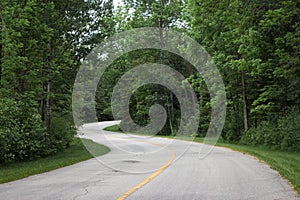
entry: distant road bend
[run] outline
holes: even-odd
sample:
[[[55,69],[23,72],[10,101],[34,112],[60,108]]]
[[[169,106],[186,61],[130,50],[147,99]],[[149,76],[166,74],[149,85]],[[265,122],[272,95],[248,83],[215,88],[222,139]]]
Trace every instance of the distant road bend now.
[[[284,178],[265,164],[250,156],[224,148],[217,147],[204,159],[198,159],[198,153],[202,144],[159,138],[151,138],[139,136],[131,137],[125,134],[109,132],[99,130],[118,122],[102,122],[91,124],[86,124],[81,128],[80,133],[83,137],[89,138],[111,148],[111,152],[103,156],[46,173],[29,177],[24,179],[0,185],[0,200],[109,200],[113,199],[144,200],[152,199],[173,200],[296,200],[300,200],[296,193]]]

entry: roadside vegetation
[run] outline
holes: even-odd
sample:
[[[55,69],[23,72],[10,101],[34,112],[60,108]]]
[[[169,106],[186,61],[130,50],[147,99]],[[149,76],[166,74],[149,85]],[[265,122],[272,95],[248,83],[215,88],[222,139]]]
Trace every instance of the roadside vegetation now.
[[[122,5],[115,9],[111,0],[28,0],[24,1],[10,0],[2,0],[0,14],[0,166],[29,165],[42,158],[49,159],[64,152],[72,151],[74,138],[76,132],[72,113],[72,91],[78,70],[93,48],[114,34],[142,27],[158,27],[160,47],[168,46],[164,30],[175,30],[183,33],[197,42],[208,52],[219,71],[225,85],[227,100],[227,114],[220,145],[237,148],[241,151],[253,154],[267,162],[293,183],[299,192],[299,166],[300,138],[300,22],[300,1],[290,0],[269,1],[253,0],[225,0],[221,1],[209,0],[122,0]],[[210,124],[212,105],[225,102],[219,99],[218,92],[212,95],[198,69],[186,59],[164,50],[150,48],[132,51],[119,56],[103,73],[95,93],[78,99],[82,104],[77,117],[84,123],[97,121],[91,114],[90,106],[95,105],[96,114],[99,121],[113,120],[111,101],[112,91],[122,76],[135,67],[147,63],[157,63],[169,66],[185,78],[181,86],[189,83],[195,92],[198,102],[200,112],[199,129],[194,133],[200,141],[205,135]],[[128,107],[131,118],[142,127],[150,122],[149,110],[152,105],[159,104],[165,108],[167,116],[166,124],[157,135],[169,137],[176,134],[180,126],[181,111],[178,97],[169,89],[157,84],[147,84],[132,92]],[[203,61],[201,55],[195,55],[180,43],[177,48],[180,53],[184,53],[197,61]],[[117,43],[112,45],[120,50],[127,49],[127,44]],[[97,59],[111,58],[106,55],[97,55]],[[212,62],[204,62],[202,67],[206,67]],[[123,109],[115,109],[122,114]],[[162,74],[164,78],[168,79],[167,75]],[[215,77],[210,77],[213,83]]]
[[[221,143],[217,143],[217,146],[225,147],[254,156],[260,160],[266,163],[273,169],[277,171],[292,184],[296,191],[300,194],[300,152],[291,152],[279,150],[273,150],[265,146],[254,146],[235,144],[225,143],[219,142]],[[202,140],[196,138],[195,142],[199,142]]]
[[[251,1],[244,1],[238,0],[217,2],[213,0],[193,1],[150,1],[124,0],[124,6],[119,8],[115,14],[119,30],[124,31],[147,26],[159,27],[163,30],[174,29],[185,33],[205,48],[218,68],[225,84],[227,99],[226,103],[227,109],[226,120],[222,134],[222,138],[227,142],[249,145],[262,145],[274,149],[296,152],[300,152],[300,88],[300,53],[299,48],[300,34],[300,5],[298,1],[287,0],[262,2],[257,0]],[[136,66],[146,63],[160,63],[171,67],[186,77],[185,83],[189,83],[193,88],[198,99],[200,113],[199,128],[195,134],[204,138],[210,123],[210,118],[212,104],[217,104],[218,98],[212,98],[205,82],[200,73],[186,60],[169,52],[152,49],[146,49],[142,51],[136,51],[123,55],[113,63],[104,74],[104,78],[99,81],[99,89],[96,95],[96,104],[97,116],[100,121],[113,119],[111,112],[111,97],[114,87],[122,75]],[[143,126],[150,123],[149,111],[152,105],[159,104],[165,108],[167,115],[167,120],[159,135],[170,135],[175,134],[179,128],[181,112],[178,98],[168,89],[156,84],[148,84],[134,91],[129,102],[129,113],[136,124]],[[190,54],[183,48],[181,52]],[[147,17],[139,17],[146,13]],[[163,37],[159,42],[164,43]],[[191,57],[195,56],[191,53]]]
[[[224,147],[254,156],[260,160],[265,162],[272,168],[280,173],[284,177],[289,180],[294,187],[296,191],[300,194],[300,152],[292,152],[281,150],[273,150],[266,146],[260,145],[250,145],[236,144],[225,142],[221,137],[216,146]],[[122,133],[118,125],[114,125],[106,128],[104,130],[115,132],[119,132]],[[186,136],[177,136],[176,139],[179,139],[191,141],[193,138]],[[199,143],[203,143],[204,138],[199,137],[195,137],[193,141]],[[156,135],[159,137],[169,138],[173,138],[173,136],[162,136]]]
[[[92,156],[82,143],[81,139],[75,137],[70,144],[69,148],[63,150],[53,155],[41,158],[36,158],[32,160],[25,161],[12,163],[8,164],[0,164],[0,183],[4,183],[15,180],[27,177],[33,175],[53,170],[59,168],[67,166],[83,161],[93,158],[95,156],[100,156],[109,152],[109,148],[94,142],[90,140],[82,139],[86,145],[89,145],[89,149],[92,151],[94,156]]]
[[[73,120],[71,106],[73,85],[80,62],[90,52],[94,45],[98,43],[113,32],[113,26],[110,20],[104,20],[104,16],[108,19],[112,18],[112,2],[74,0],[54,1],[47,1],[31,0],[25,1],[5,0],[1,2],[0,21],[0,165],[17,165],[24,162],[30,166],[31,161],[42,157],[51,158],[57,154],[77,148],[72,142],[76,132]]]
[[[195,40],[207,50],[221,73],[226,89],[227,100],[226,104],[227,108],[226,120],[219,145],[253,155],[267,163],[285,177],[300,191],[300,162],[299,158],[300,148],[300,88],[300,61],[299,40],[300,26],[299,22],[300,12],[300,5],[298,1],[287,0],[262,2],[257,0],[251,1],[244,1],[238,0],[217,2],[213,0],[193,1],[174,1],[168,2],[155,0],[151,2],[143,1],[124,1],[124,7],[119,9],[117,14],[121,30],[129,30],[135,27],[153,26],[165,29],[175,29],[183,32]],[[195,133],[186,133],[182,140],[192,134],[196,137],[195,142],[202,142],[202,138],[206,135],[210,123],[211,105],[218,101],[211,97],[205,81],[189,62],[164,51],[150,50],[129,53],[113,63],[111,68],[105,74],[113,78],[100,80],[101,89],[97,94],[98,105],[97,112],[99,120],[111,120],[110,98],[113,87],[125,71],[132,69],[132,66],[148,62],[160,63],[171,66],[185,76],[187,81],[193,88],[197,97],[200,110],[199,130]],[[178,99],[172,92],[157,85],[146,85],[133,92],[129,106],[129,112],[134,122],[142,127],[150,123],[149,110],[153,104],[159,104],[164,107],[168,116],[164,128],[156,134],[161,137],[171,137],[176,134],[180,124],[181,111]],[[106,129],[113,131],[121,131],[115,126]],[[141,18],[142,13],[148,13],[147,17]]]

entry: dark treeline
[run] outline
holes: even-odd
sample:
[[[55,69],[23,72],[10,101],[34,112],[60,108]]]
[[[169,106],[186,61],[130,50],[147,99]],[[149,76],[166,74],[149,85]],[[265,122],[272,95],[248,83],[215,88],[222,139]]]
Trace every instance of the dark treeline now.
[[[54,153],[68,146],[74,134],[71,110],[71,98],[74,80],[81,61],[86,57],[94,46],[115,33],[140,27],[158,27],[162,30],[172,29],[185,33],[197,41],[209,52],[221,73],[226,87],[227,99],[227,116],[222,138],[228,141],[257,145],[265,145],[284,150],[300,151],[300,108],[300,4],[300,0],[263,1],[227,0],[223,1],[203,0],[123,0],[123,5],[114,11],[112,1],[93,0],[47,0],[43,1],[33,0],[2,0],[0,6],[0,158],[0,162],[6,162],[25,159],[29,159]],[[193,87],[198,98],[201,115],[197,136],[205,136],[210,121],[211,103],[209,94],[204,80],[188,62],[168,52],[149,49],[141,51],[135,51],[124,55],[113,63],[100,81],[96,97],[96,109],[99,120],[112,120],[110,100],[113,88],[119,78],[126,72],[139,64],[150,63],[161,63],[172,67],[181,73]],[[137,124],[146,125],[149,121],[149,108],[157,102],[165,107],[168,115],[167,123],[160,134],[176,134],[181,114],[179,103],[172,92],[158,85],[145,85],[133,94],[130,104],[130,112]]]
[[[73,84],[80,61],[88,54],[95,44],[99,43],[105,37],[112,33],[112,23],[106,19],[112,17],[112,1],[58,0],[1,0],[0,21],[1,25],[0,40],[0,119],[0,162],[7,162],[25,159],[29,159],[54,153],[68,146],[72,140],[75,132],[71,112],[71,97]]]
[[[211,53],[222,74],[227,88],[228,106],[228,112],[225,129],[223,135],[225,139],[254,144],[262,144],[284,149],[299,150],[300,134],[299,120],[300,90],[300,53],[299,49],[300,45],[300,1],[283,0],[279,1],[244,1],[237,0],[216,2],[210,1],[190,1],[187,13],[191,28],[191,35]]]
[[[180,0],[168,1],[164,0],[150,1],[125,0],[116,14],[117,31],[122,31],[140,27],[149,26],[159,27],[165,30],[170,29],[176,30],[186,33],[202,45],[209,52],[221,73],[226,87],[227,99],[227,114],[226,123],[222,135],[223,139],[233,142],[241,142],[246,144],[263,145],[286,150],[299,151],[300,137],[300,115],[299,111],[300,95],[300,1],[289,0],[275,1],[248,1],[236,0],[232,1],[194,0]],[[111,118],[110,102],[107,98],[112,92],[113,87],[124,72],[139,64],[150,62],[162,63],[171,66],[184,75],[193,87],[198,97],[201,115],[198,132],[198,136],[205,136],[209,125],[211,106],[210,97],[204,80],[189,63],[172,54],[155,50],[145,50],[125,55],[114,63],[106,74],[107,78],[100,83],[97,96],[98,102],[98,115],[101,120]],[[142,87],[132,95],[130,108],[131,114],[137,124],[144,125],[149,122],[149,109],[153,104],[158,103],[164,106],[168,114],[168,122],[159,134],[176,134],[180,118],[180,109],[178,101],[170,91],[156,85]]]

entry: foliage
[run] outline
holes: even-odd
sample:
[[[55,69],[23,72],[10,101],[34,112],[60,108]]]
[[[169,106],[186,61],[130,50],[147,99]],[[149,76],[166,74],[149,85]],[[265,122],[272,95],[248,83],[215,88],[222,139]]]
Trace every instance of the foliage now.
[[[46,139],[47,135],[45,129],[42,125],[41,120],[38,113],[36,109],[31,106],[34,104],[27,103],[31,101],[17,101],[5,98],[0,100],[0,138],[1,136],[0,145],[0,163],[26,159],[30,159],[44,155],[44,150],[47,145]]]
[[[52,119],[52,121],[50,133],[49,137],[50,141],[50,149],[54,149],[56,152],[66,148],[69,147],[70,144],[73,138],[76,133],[76,130],[74,126],[73,125],[72,121],[68,121],[66,118],[66,116],[58,117],[59,116],[54,116]]]
[[[71,93],[76,74],[80,63],[96,44],[101,42],[104,38],[113,33],[114,23],[109,18],[112,14],[112,1],[92,0],[94,1],[76,0],[48,0],[44,1],[32,0],[23,1],[11,0],[5,0],[1,2],[0,21],[0,90],[1,108],[0,127],[1,163],[30,159],[51,154],[68,147],[75,133],[71,118],[66,120],[71,110]]]
[[[83,142],[89,146],[91,151],[92,151],[94,156],[100,156],[109,152],[111,150],[105,146],[101,145],[90,140],[85,139],[73,138],[69,148],[64,150],[60,151],[54,155],[46,156],[48,157],[39,158],[29,161],[25,161],[14,163],[4,164],[0,165],[0,184],[19,179],[27,177],[31,175],[42,173],[53,170],[59,168],[67,166],[83,161],[93,158],[93,157],[83,144]]]
[[[68,147],[73,139],[75,132],[74,128],[70,122],[66,121],[65,117],[53,117],[50,135],[48,134],[37,110],[34,105],[34,101],[26,99],[18,100],[18,101],[6,98],[2,98],[0,102],[0,163],[4,163],[25,160],[30,160],[39,157],[44,156],[58,152]]]
[[[298,109],[292,108],[286,116],[280,117],[279,119],[271,121],[262,121],[256,128],[252,128],[242,137],[241,142],[245,144],[256,145],[264,145],[273,148],[291,151],[300,151],[299,142],[300,144],[300,127],[299,123],[300,119],[300,114]]]
[[[211,0],[153,0],[123,0],[124,6],[113,12],[112,0],[49,0],[45,1],[31,0],[23,1],[5,0],[1,2],[0,21],[0,130],[1,162],[29,159],[60,151],[68,146],[74,134],[74,129],[69,116],[71,109],[71,96],[74,80],[81,61],[86,57],[95,45],[114,33],[139,27],[152,26],[159,27],[161,31],[171,29],[183,31],[197,41],[209,52],[220,71],[226,86],[227,98],[227,118],[222,137],[228,141],[241,142],[254,145],[264,145],[292,151],[299,151],[299,115],[297,110],[300,103],[300,42],[300,0],[261,1],[257,0],[250,1],[234,0],[215,1]],[[198,135],[203,137],[209,127],[212,101],[203,78],[188,62],[168,52],[151,49],[127,53],[115,61],[105,73],[99,84],[96,96],[96,111],[99,120],[112,120],[110,100],[113,88],[122,75],[137,65],[147,63],[161,63],[172,67],[184,75],[195,91],[199,101],[200,117]],[[134,92],[130,101],[129,110],[136,123],[142,125],[149,123],[149,110],[152,105],[158,103],[165,107],[168,115],[167,123],[160,134],[170,135],[176,133],[181,113],[179,102],[171,91],[157,85],[147,85]],[[161,46],[166,45],[162,34]]]
[[[112,64],[108,70],[104,74],[102,80],[100,80],[96,97],[97,101],[97,107],[96,105],[98,120],[104,120],[111,119],[110,99],[112,92],[114,86],[123,74],[140,64],[151,63],[159,63],[171,66],[188,77],[188,72],[185,61],[181,58],[168,52],[152,49],[146,49],[144,50],[134,51],[122,56]],[[176,28],[181,18],[183,3],[181,0],[171,1],[162,0],[164,1],[148,1],[124,0],[124,6],[118,9],[114,17],[116,24],[116,32],[128,30],[141,27],[158,27],[162,30],[170,28]],[[150,120],[149,115],[149,110],[151,106],[157,103],[163,106],[168,114],[167,122],[159,134],[166,134],[175,133],[179,123],[180,114],[179,103],[174,94],[166,88],[153,84],[139,88],[132,96],[129,107],[130,113],[133,120],[138,124],[143,126],[148,124]],[[160,41],[162,46],[164,42],[163,36]]]
[[[145,26],[154,26],[165,30],[171,28],[183,31],[197,41],[210,53],[222,76],[226,87],[227,97],[227,117],[222,136],[226,141],[237,142],[241,140],[245,143],[270,146],[277,148],[296,150],[299,143],[296,132],[298,127],[294,120],[298,117],[290,117],[292,112],[286,112],[295,106],[299,106],[300,92],[298,85],[300,81],[299,28],[299,17],[300,2],[291,0],[271,1],[250,1],[232,0],[218,1],[208,0],[166,1],[147,1],[123,0],[124,6],[119,8],[113,17],[117,24],[116,32],[122,31]],[[149,62],[163,63],[172,67],[184,75],[195,91],[198,98],[200,110],[200,117],[198,135],[205,136],[210,122],[211,104],[210,96],[201,74],[195,74],[196,70],[185,61],[165,52],[146,50],[127,54],[114,63],[106,73],[107,77],[99,84],[99,95],[97,95],[97,113],[100,120],[112,119],[109,100],[113,87],[120,77],[133,66]],[[149,85],[141,88],[133,94],[129,107],[131,116],[139,125],[146,125],[149,121],[148,110],[155,102],[164,106],[167,110],[168,118],[166,125],[160,134],[170,135],[175,132],[180,116],[180,105],[172,95],[172,92],[156,85]]]
[[[238,141],[242,138],[247,139],[244,135],[247,130],[243,123],[248,125],[250,129],[247,134],[253,136],[253,143],[270,145],[280,147],[284,139],[291,136],[282,136],[291,133],[293,125],[289,124],[286,111],[293,106],[299,105],[299,85],[300,78],[299,35],[299,16],[300,2],[287,0],[266,2],[256,1],[244,1],[238,0],[217,2],[210,0],[188,2],[185,12],[185,18],[191,29],[188,33],[208,50],[212,56],[222,75],[226,86],[227,94],[227,118],[223,134],[223,138],[229,141]]]

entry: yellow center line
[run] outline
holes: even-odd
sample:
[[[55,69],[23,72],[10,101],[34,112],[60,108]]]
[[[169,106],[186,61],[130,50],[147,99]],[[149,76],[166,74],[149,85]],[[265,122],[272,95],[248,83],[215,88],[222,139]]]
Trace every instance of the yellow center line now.
[[[176,156],[176,154],[174,150],[170,149],[168,149],[171,153],[172,151],[172,156],[168,162],[164,164],[161,168],[146,179],[142,182],[140,183],[136,186],[128,191],[118,198],[116,199],[119,200],[123,200],[125,199],[136,191],[141,188],[147,184],[152,180],[165,171],[170,165],[174,160]],[[147,142],[144,143],[146,143],[153,144],[151,145],[159,146],[163,147],[163,145],[155,144]]]

